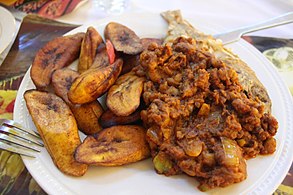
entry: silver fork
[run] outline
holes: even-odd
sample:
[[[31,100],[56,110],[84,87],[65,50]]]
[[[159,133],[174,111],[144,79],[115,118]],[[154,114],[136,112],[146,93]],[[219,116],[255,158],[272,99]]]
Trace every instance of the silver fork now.
[[[40,152],[40,147],[43,147],[44,145],[42,142],[40,135],[36,132],[28,129],[17,123],[11,120],[4,119],[0,119],[0,149],[6,150],[11,152],[30,157],[35,157],[33,154],[36,152]]]
[[[269,28],[277,26],[286,24],[291,23],[293,22],[293,12],[289,12],[289,13],[284,14],[270,19],[256,24],[229,31],[218,34],[213,35],[214,38],[221,39],[224,45],[225,44],[226,44],[239,40],[241,36],[247,33]]]

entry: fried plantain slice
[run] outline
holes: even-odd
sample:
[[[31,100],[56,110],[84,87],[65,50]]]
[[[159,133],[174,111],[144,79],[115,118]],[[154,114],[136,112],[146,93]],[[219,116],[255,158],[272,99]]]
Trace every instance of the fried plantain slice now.
[[[98,132],[102,130],[102,127],[99,122],[99,119],[104,111],[98,100],[94,100],[94,101],[84,104],[81,104],[70,107],[72,108],[72,111],[77,121],[79,129],[80,130],[85,134],[87,135],[91,135]]]
[[[104,67],[98,68],[93,69],[93,68],[90,69],[81,74],[73,83],[68,93],[68,97],[71,102],[75,104],[82,104],[90,102],[95,100],[106,92],[114,83],[118,77],[122,69],[123,62],[122,59],[118,59],[112,64]]]
[[[145,77],[141,77],[137,76],[134,72],[130,72],[128,73],[123,75],[119,77],[113,86],[109,89],[106,100],[106,104],[107,106],[115,115],[120,116],[127,116],[134,112],[138,107],[140,104],[140,99],[143,88],[144,80],[145,82]]]
[[[95,136],[88,136],[80,146],[76,150],[75,155],[75,159],[79,162],[91,165],[112,166],[117,166],[131,163],[139,161],[146,158],[150,156],[149,148],[145,138],[145,130],[143,127],[135,125],[121,125],[119,126],[115,126],[105,129],[100,132]]]
[[[69,65],[78,58],[80,51],[81,43],[84,37],[84,33],[78,33],[73,35],[58,37],[49,42],[42,48],[38,51],[36,55],[32,64],[31,70],[30,72],[31,78],[37,89],[46,91],[51,81],[51,77],[53,72],[58,69],[62,68]]]
[[[109,109],[104,112],[103,113],[99,119],[100,123],[103,128],[105,128],[117,125],[121,125],[136,124],[140,122],[140,113],[141,109],[137,109],[136,111],[131,114],[127,116],[118,116],[116,115]]]
[[[79,73],[75,71],[68,68],[64,68],[55,71],[52,76],[52,82],[53,88],[56,94],[60,97],[68,104],[72,111],[77,122],[79,130],[88,135],[96,133],[102,129],[101,125],[99,123],[99,119],[103,112],[103,108],[97,100],[84,104],[80,105],[76,104],[72,104],[69,100],[67,94],[73,82],[79,75]]]
[[[51,93],[34,90],[29,90],[24,93],[24,97],[28,110],[37,129],[44,143],[46,148],[50,155],[54,163],[59,170],[68,175],[75,176],[82,176],[86,172],[88,165],[75,161],[74,156],[74,152],[81,143],[76,122],[74,117],[70,109],[66,103],[59,97]]]
[[[61,68],[63,69],[56,70],[52,75],[52,84],[55,94],[62,98],[69,106],[73,104],[69,101],[67,94],[72,84],[76,78],[80,75],[77,71],[67,68]]]
[[[84,38],[81,45],[81,49],[80,54],[78,68],[78,72],[81,73],[87,70],[92,65],[96,55],[96,51],[98,47],[103,41],[102,37],[100,35],[96,30],[95,28],[90,26],[91,27],[88,27]]]
[[[134,55],[139,53],[143,51],[143,47],[140,40],[140,38],[135,34],[136,33],[127,27],[121,24],[113,22],[109,22],[105,28],[104,34],[105,38],[110,40],[112,43],[116,51],[119,51],[128,54],[130,54]]]
[[[109,59],[107,52],[106,47],[104,43],[101,43],[98,48],[97,51],[97,53],[92,65],[92,66],[89,67],[91,68],[99,68],[104,67],[110,64]]]

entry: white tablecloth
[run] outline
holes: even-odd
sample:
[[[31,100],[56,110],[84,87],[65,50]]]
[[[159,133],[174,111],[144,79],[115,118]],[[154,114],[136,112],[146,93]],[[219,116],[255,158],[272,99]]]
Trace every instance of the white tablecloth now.
[[[129,6],[125,13],[134,12],[150,12],[159,13],[166,10],[175,9],[180,9],[185,17],[190,17],[207,18],[211,23],[216,24],[228,30],[252,24],[289,12],[293,12],[293,0],[218,0],[130,0]],[[78,24],[93,23],[102,18],[108,16],[96,6],[94,0],[88,0],[71,13],[58,19],[61,21]],[[287,25],[273,28],[252,33],[254,35],[270,36],[274,37],[293,38],[293,24],[289,24]]]

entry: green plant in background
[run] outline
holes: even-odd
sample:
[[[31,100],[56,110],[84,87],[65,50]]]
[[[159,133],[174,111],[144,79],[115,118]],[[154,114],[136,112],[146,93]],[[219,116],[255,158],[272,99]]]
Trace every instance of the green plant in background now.
[[[292,95],[293,95],[293,48],[291,47],[279,47],[281,48],[276,48],[265,50],[263,53],[275,66],[283,79],[284,79],[287,84]]]
[[[277,48],[269,49],[263,52],[264,55],[276,66],[279,71],[293,71],[293,48],[289,47],[279,47],[281,48]]]

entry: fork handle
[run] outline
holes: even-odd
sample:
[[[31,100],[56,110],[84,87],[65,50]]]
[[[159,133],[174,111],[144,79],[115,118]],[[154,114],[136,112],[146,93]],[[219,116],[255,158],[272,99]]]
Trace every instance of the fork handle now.
[[[289,13],[284,14],[270,19],[256,24],[247,26],[239,29],[237,30],[241,35],[252,32],[256,31],[273,27],[285,24],[292,23],[293,21],[293,12],[289,12]]]

